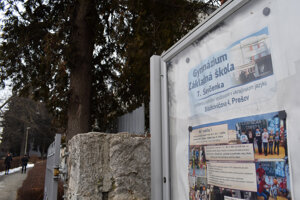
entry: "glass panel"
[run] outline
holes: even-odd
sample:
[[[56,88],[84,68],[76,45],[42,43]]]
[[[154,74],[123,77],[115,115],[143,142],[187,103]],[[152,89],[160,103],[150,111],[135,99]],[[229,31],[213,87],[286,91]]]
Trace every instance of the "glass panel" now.
[[[276,116],[281,124],[285,119],[278,117],[283,110],[294,115],[289,109],[293,104],[285,99],[282,94],[289,94],[293,97],[292,92],[285,89],[290,83],[289,79],[297,74],[296,66],[300,67],[299,51],[300,43],[300,26],[292,26],[294,31],[288,31],[288,27],[297,22],[298,11],[294,8],[299,6],[299,2],[293,0],[289,5],[283,1],[274,0],[270,1],[262,0],[260,1],[251,1],[234,13],[208,33],[194,42],[175,56],[167,63],[168,69],[168,97],[170,138],[171,200],[193,199],[193,196],[204,199],[222,192],[240,199],[260,196],[258,189],[262,179],[257,172],[260,162],[264,162],[263,167],[266,171],[269,164],[274,172],[268,174],[266,184],[277,178],[276,189],[267,188],[269,195],[275,195],[274,191],[280,191],[280,185],[286,184],[285,189],[286,193],[278,192],[283,198],[291,197],[291,185],[289,175],[289,166],[284,163],[288,160],[288,155],[282,154],[281,157],[259,154],[257,141],[254,127],[242,129],[247,123],[258,126],[262,137],[263,131],[268,133],[268,146],[270,134],[274,145],[277,131],[280,138],[280,149],[281,153],[285,152],[286,138],[295,133],[287,133],[287,126],[278,124],[272,127],[268,120],[272,120]],[[228,182],[221,184],[213,183],[212,176],[217,176],[214,170],[219,168],[218,162],[235,163],[229,166],[245,167],[252,175],[248,178],[249,184],[242,186],[228,186]],[[236,160],[230,158],[223,160],[219,158],[215,160],[203,160],[207,148],[222,148],[229,145],[238,145],[253,156],[253,159],[243,158]],[[288,15],[282,8],[289,11]],[[296,126],[289,129],[297,130]],[[251,142],[254,147],[249,149]],[[216,184],[220,187],[210,187]],[[261,148],[265,148],[262,141]],[[196,143],[200,141],[208,143]],[[266,158],[271,159],[267,162]],[[256,125],[253,121],[257,121]]]

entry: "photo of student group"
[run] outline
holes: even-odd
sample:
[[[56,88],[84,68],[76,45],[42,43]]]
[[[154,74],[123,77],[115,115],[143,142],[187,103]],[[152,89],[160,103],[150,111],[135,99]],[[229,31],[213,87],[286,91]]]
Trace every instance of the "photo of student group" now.
[[[191,145],[190,147],[189,158],[189,174],[190,176],[199,177],[206,177],[206,160],[205,155],[204,146],[194,145],[196,146]]]
[[[290,184],[290,178],[289,169],[288,165],[286,161],[277,161],[273,162],[260,162],[256,163],[256,167],[257,189],[257,194],[256,192],[257,199],[268,200],[289,200],[291,199]]]
[[[255,159],[282,159],[287,157],[287,133],[285,128],[285,121],[279,119],[278,115],[276,115],[271,118],[267,119],[252,120],[240,122],[236,123],[237,137],[237,143],[244,144],[250,143],[253,144],[253,148],[255,157]]]

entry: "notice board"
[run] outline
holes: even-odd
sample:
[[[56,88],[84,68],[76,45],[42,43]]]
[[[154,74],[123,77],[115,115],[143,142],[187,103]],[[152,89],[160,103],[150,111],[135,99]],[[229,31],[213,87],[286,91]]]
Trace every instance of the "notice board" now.
[[[211,18],[195,29],[161,56],[163,66],[166,70],[161,74],[168,80],[163,92],[166,96],[165,101],[167,119],[167,134],[169,139],[168,148],[169,162],[170,178],[170,198],[175,200],[192,199],[277,199],[295,199],[300,198],[300,192],[294,189],[300,186],[300,171],[297,167],[300,163],[300,158],[297,151],[300,141],[298,120],[300,116],[299,97],[300,83],[300,26],[296,25],[300,16],[297,9],[300,5],[300,1],[294,0],[283,1],[277,0],[243,1],[236,0],[228,3],[213,14]]]

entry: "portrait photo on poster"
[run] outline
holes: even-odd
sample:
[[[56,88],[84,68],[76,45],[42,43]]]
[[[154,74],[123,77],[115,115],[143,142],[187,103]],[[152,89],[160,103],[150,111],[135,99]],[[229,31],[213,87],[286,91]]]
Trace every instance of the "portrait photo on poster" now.
[[[288,133],[286,129],[286,115],[285,111],[280,111],[263,114],[243,117],[196,126],[190,128],[188,177],[189,183],[189,199],[203,199],[266,199],[271,200],[276,199],[291,200],[291,185],[288,155],[287,137]],[[201,142],[199,138],[206,139]],[[219,141],[215,138],[221,138]]]

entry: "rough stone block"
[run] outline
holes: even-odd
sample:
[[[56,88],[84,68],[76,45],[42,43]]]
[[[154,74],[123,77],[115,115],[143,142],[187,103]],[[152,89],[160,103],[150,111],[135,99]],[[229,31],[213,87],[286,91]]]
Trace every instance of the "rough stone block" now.
[[[68,160],[68,171],[69,175],[67,195],[67,199],[74,200],[142,200],[150,199],[150,184],[151,180],[150,169],[150,139],[136,135],[126,133],[112,134],[97,133],[93,132],[92,133],[80,134],[76,135],[69,141],[68,146],[70,154]]]

